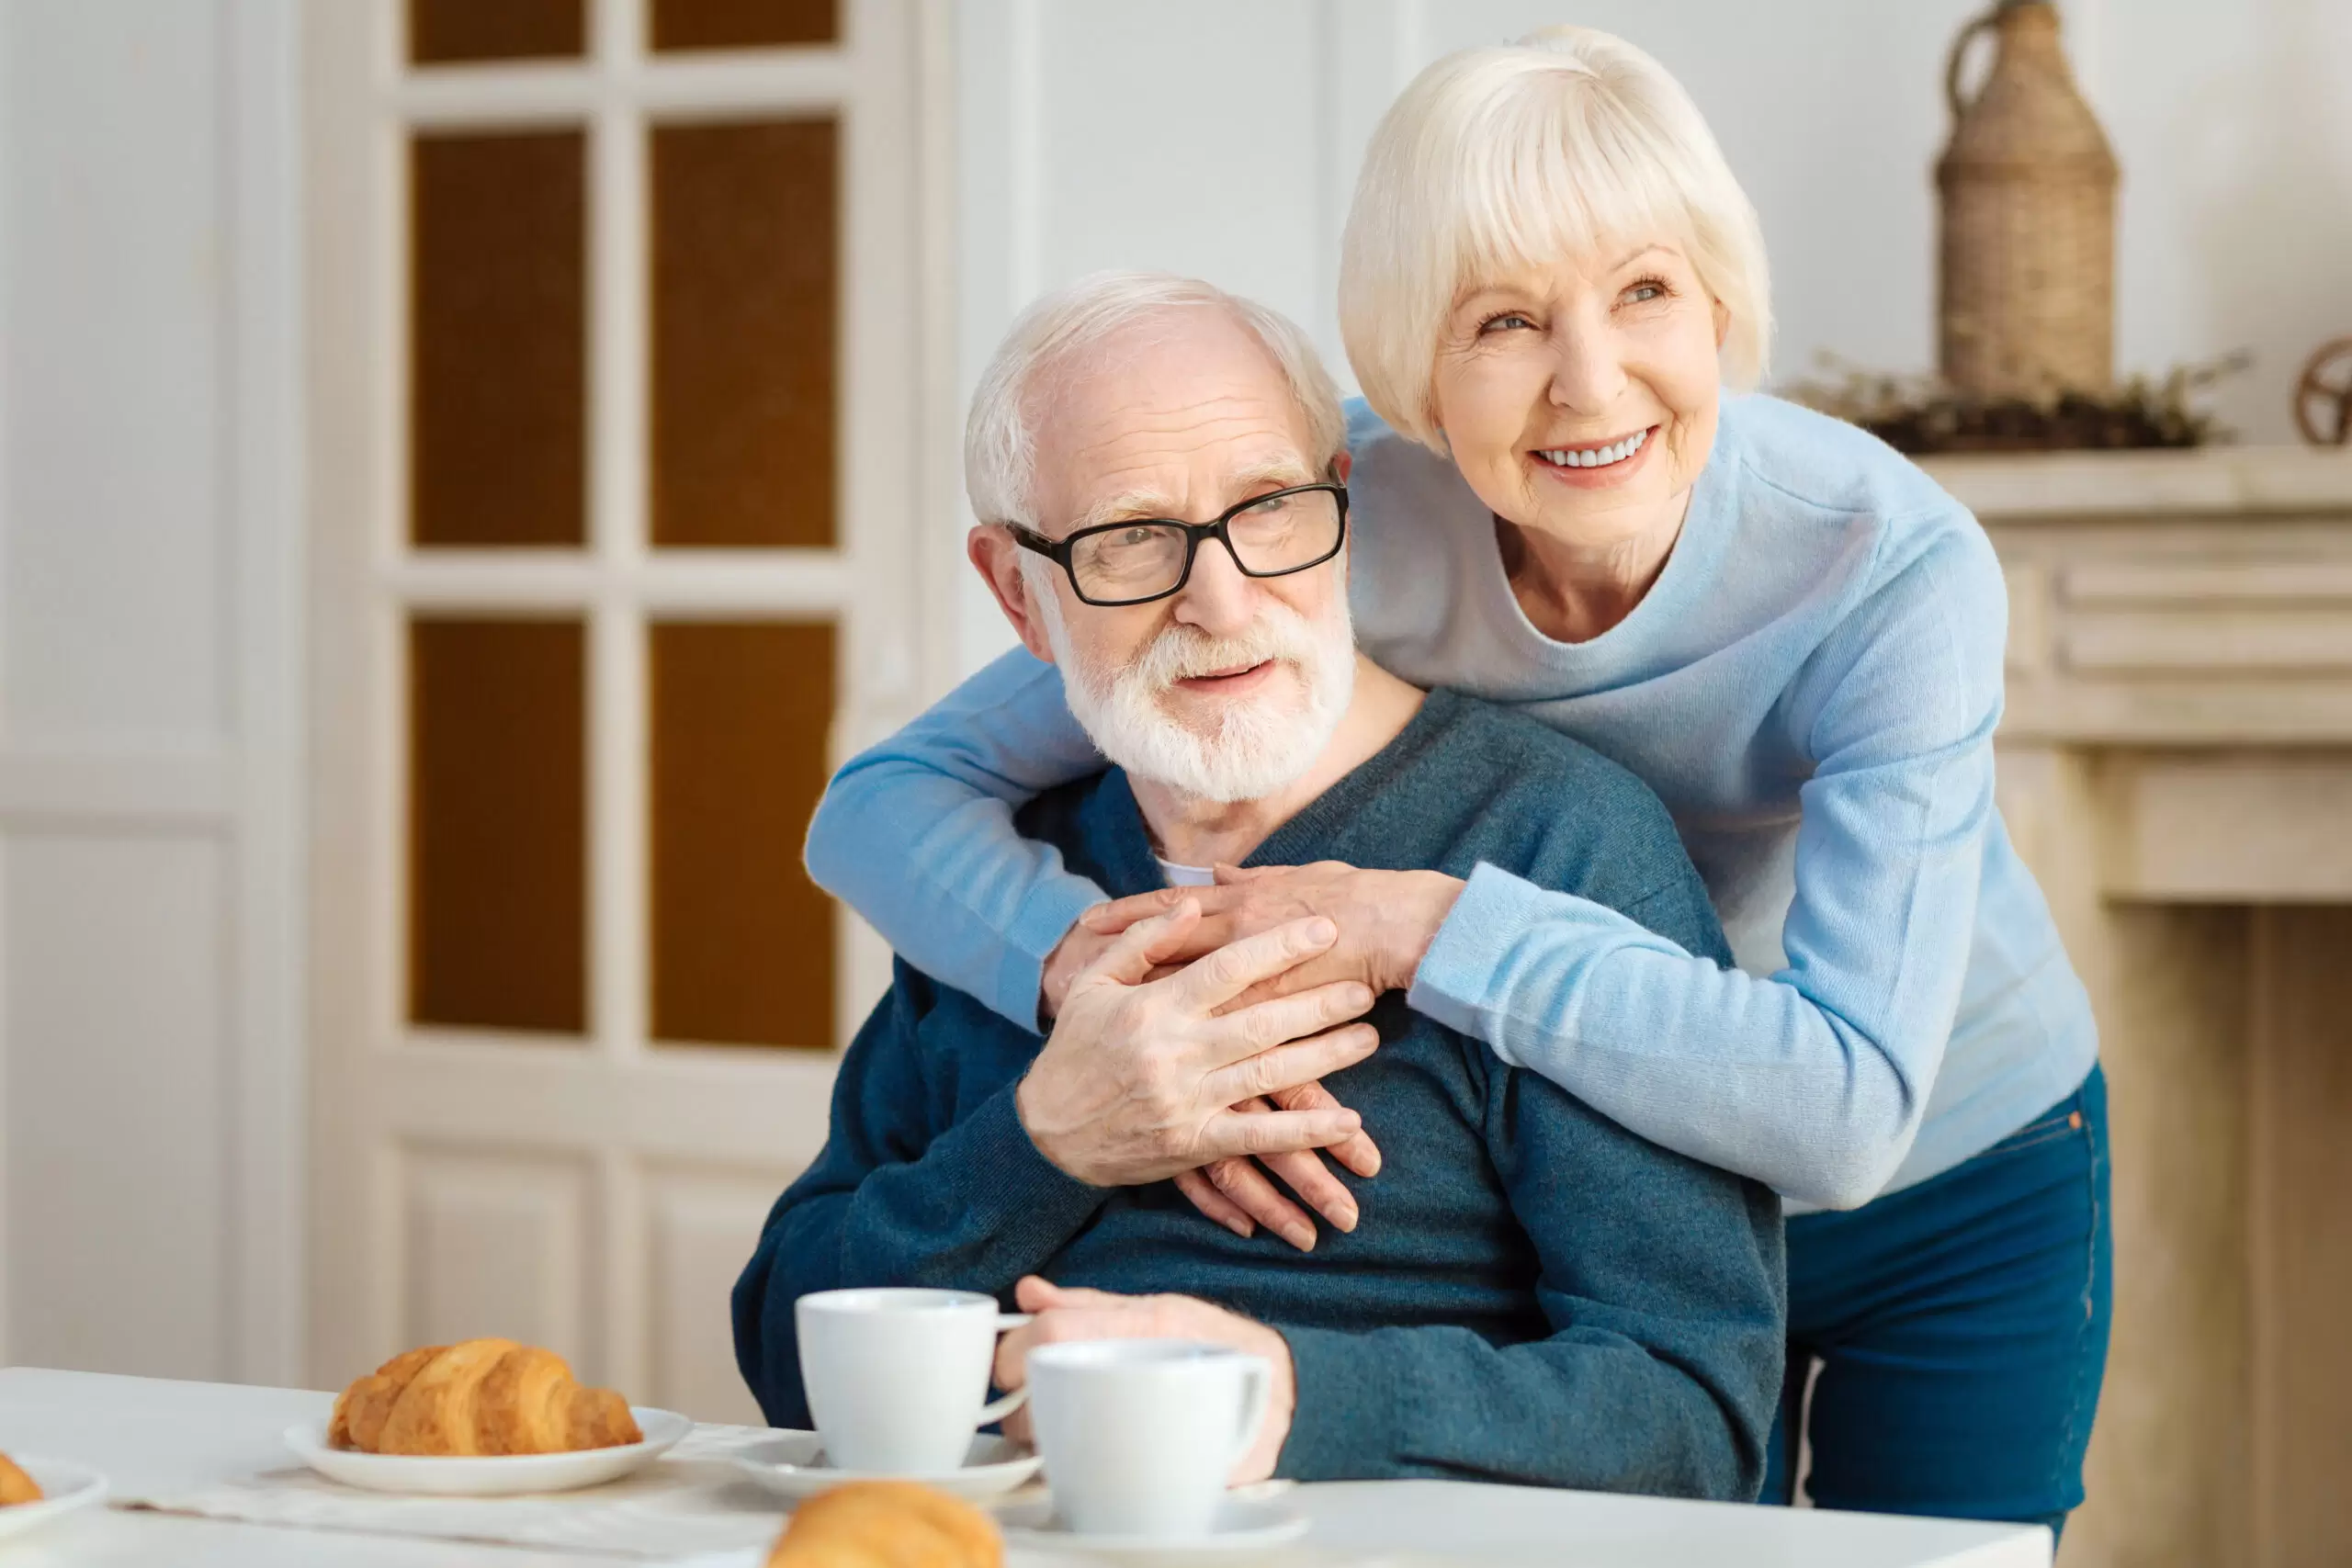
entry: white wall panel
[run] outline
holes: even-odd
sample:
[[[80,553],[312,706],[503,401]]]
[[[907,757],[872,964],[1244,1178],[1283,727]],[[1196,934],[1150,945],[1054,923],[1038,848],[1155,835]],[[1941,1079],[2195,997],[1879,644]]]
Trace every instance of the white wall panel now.
[[[9,522],[0,606],[0,721],[17,748],[97,742],[153,750],[206,747],[224,722],[223,397],[228,212],[220,135],[225,94],[218,8],[188,0],[37,0],[6,7],[6,81],[0,81],[0,197],[9,213],[0,370],[10,389],[0,502]]]
[[[0,1360],[289,1382],[301,1364],[300,779],[300,306],[294,61],[299,0],[9,0],[0,6],[0,843],[6,846],[0,1025]]]
[[[222,952],[225,857],[219,842],[200,838],[106,839],[11,835],[0,847],[0,1028],[7,1043],[5,1130],[7,1359],[19,1363],[177,1377],[227,1378],[233,1292],[225,1253],[227,1093]]]

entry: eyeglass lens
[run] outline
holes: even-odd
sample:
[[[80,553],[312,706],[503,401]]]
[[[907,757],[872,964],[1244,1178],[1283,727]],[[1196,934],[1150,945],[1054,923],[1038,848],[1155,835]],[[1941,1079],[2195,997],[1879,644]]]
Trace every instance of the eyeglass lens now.
[[[1069,563],[1073,581],[1082,595],[1093,600],[1118,601],[1146,598],[1170,591],[1184,574],[1188,535],[1181,525],[1140,521],[1076,540]],[[1226,527],[1238,564],[1246,572],[1264,576],[1297,570],[1329,555],[1336,547],[1340,524],[1340,502],[1331,491],[1316,490],[1275,496],[1231,515]]]

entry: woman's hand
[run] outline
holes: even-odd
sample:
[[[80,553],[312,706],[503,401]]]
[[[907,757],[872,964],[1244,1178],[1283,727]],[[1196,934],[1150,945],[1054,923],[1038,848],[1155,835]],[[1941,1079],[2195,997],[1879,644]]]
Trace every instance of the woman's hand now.
[[[1137,920],[1161,915],[1188,897],[1199,905],[1203,917],[1170,962],[1181,964],[1238,939],[1306,916],[1324,915],[1339,926],[1340,941],[1317,958],[1272,978],[1241,998],[1246,1004],[1340,979],[1360,980],[1378,993],[1408,987],[1429,947],[1464,887],[1462,880],[1435,872],[1363,870],[1335,861],[1294,867],[1216,868],[1216,886],[1161,889],[1089,908],[1073,931],[1114,936]]]
[[[1354,1196],[1324,1164],[1318,1150],[1264,1156],[1260,1162],[1242,1157],[1227,1158],[1175,1176],[1175,1184],[1203,1214],[1246,1238],[1261,1224],[1302,1251],[1312,1251],[1317,1237],[1313,1221],[1268,1179],[1271,1170],[1339,1231],[1352,1232],[1360,1216]],[[1308,1083],[1231,1108],[1250,1114],[1278,1108],[1292,1111],[1340,1109],[1340,1103],[1318,1083]],[[1383,1156],[1369,1134],[1362,1131],[1327,1151],[1358,1177],[1370,1179],[1379,1172]]]
[[[1048,1025],[1058,1017],[1073,979],[1102,956],[1118,934],[1117,931],[1098,931],[1088,925],[1082,916],[1080,922],[1072,926],[1046,959],[1041,971],[1039,1021]],[[1098,904],[1087,911],[1088,916],[1113,907],[1108,904]],[[1122,931],[1130,922],[1123,921],[1117,930]]]

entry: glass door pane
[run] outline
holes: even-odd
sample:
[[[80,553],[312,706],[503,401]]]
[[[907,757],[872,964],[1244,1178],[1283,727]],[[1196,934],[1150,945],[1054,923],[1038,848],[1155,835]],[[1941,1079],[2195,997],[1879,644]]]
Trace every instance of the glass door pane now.
[[[835,542],[838,135],[834,119],[656,126],[651,131],[650,189],[651,367],[651,538],[659,547],[831,547]]]
[[[587,391],[585,135],[573,130],[552,132],[418,135],[412,142],[411,534],[418,546],[576,546],[584,539]]]
[[[832,1042],[835,921],[833,903],[805,875],[799,852],[806,825],[827,779],[827,740],[833,715],[837,654],[832,625],[779,623],[667,623],[650,628],[651,1033],[661,1041],[830,1048]]]
[[[584,1033],[587,1024],[586,684],[584,627],[578,620],[417,619],[410,622],[409,1016],[419,1024]]]

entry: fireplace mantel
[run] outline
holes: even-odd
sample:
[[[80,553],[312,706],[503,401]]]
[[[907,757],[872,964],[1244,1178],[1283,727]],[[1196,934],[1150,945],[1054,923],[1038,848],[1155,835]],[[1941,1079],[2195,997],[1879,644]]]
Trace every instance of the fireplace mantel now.
[[[2352,1467],[2352,1351],[2336,1323],[2352,1293],[2352,452],[2222,447],[2197,452],[1940,458],[1926,465],[1987,527],[2011,595],[2007,710],[1998,739],[2002,814],[2047,894],[2097,1009],[2113,1094],[2117,1305],[2114,1348],[2087,1479],[2091,1498],[2066,1537],[2070,1564],[2290,1564],[2352,1560],[2352,1516],[2337,1495]]]

